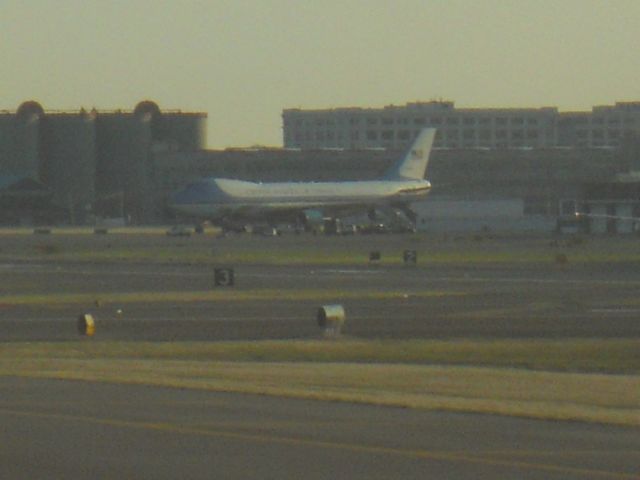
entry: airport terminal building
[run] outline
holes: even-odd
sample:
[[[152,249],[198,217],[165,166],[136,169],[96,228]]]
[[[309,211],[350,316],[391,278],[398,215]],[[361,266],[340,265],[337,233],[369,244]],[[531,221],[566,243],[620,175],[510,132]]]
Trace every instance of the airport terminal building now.
[[[623,139],[640,133],[640,102],[619,102],[612,106],[596,106],[589,112],[559,112],[557,107],[525,108],[469,108],[457,109],[451,101],[412,102],[402,106],[389,105],[383,108],[341,108],[318,110],[284,109],[283,114],[283,140],[285,148],[299,148],[303,149],[330,148],[359,149],[367,148],[406,149],[420,128],[429,127],[438,128],[435,144],[435,148],[460,149],[561,148],[615,148],[620,146]]]
[[[616,190],[616,178],[640,170],[640,102],[620,103],[607,107],[595,107],[589,112],[559,113],[555,107],[519,109],[455,109],[452,102],[427,102],[379,109],[283,110],[284,148],[236,148],[209,150],[206,143],[207,113],[160,109],[153,101],[141,101],[131,110],[108,110],[46,111],[40,104],[28,100],[15,111],[0,111],[0,225],[60,224],[97,225],[111,218],[132,224],[156,224],[179,221],[166,207],[170,195],[192,182],[208,176],[258,181],[328,181],[376,179],[398,159],[421,128],[428,126],[438,127],[438,140],[432,153],[427,176],[435,187],[425,203],[417,206],[420,229],[432,231],[518,230],[548,231],[556,227],[566,204],[589,206],[590,195],[598,194],[593,211],[616,211],[607,195]],[[624,198],[618,210],[640,212],[637,198]],[[626,229],[608,226],[607,233]],[[635,192],[626,183],[625,192]]]

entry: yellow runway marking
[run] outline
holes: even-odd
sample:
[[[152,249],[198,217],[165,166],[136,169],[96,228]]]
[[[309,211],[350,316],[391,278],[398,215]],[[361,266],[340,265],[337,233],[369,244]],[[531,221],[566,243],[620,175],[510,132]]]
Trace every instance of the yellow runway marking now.
[[[631,453],[640,455],[640,450],[622,449],[618,449],[614,451],[590,450],[564,450],[560,451],[526,450],[492,450],[482,451],[482,454],[488,455],[505,456],[553,457],[591,457],[596,455],[601,456],[603,455],[612,456]]]
[[[272,436],[264,434],[241,433],[181,426],[168,423],[141,422],[54,413],[31,412],[4,408],[0,408],[0,413],[10,415],[87,423],[122,428],[141,429],[185,435],[192,435],[225,438],[263,443],[272,443],[293,446],[305,446],[317,448],[336,449],[360,453],[389,455],[418,458],[428,460],[468,463],[527,470],[536,470],[577,475],[585,477],[618,479],[619,480],[640,480],[640,476],[625,473],[569,467],[549,464],[539,464],[526,462],[483,458],[478,457],[473,454],[442,452],[361,445],[345,443],[289,437]]]

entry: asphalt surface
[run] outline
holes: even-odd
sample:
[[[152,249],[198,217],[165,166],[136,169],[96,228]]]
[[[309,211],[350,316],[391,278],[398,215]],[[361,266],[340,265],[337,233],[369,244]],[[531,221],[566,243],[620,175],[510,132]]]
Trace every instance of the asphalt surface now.
[[[98,308],[93,300],[79,303],[23,305],[0,300],[0,341],[72,340],[77,338],[76,319],[82,313],[92,313],[98,322],[96,340],[130,339],[155,341],[313,338],[321,334],[316,322],[317,309],[324,304],[341,303],[348,315],[344,335],[362,338],[625,338],[640,336],[639,307],[624,305],[635,301],[640,283],[640,269],[612,271],[586,267],[563,270],[553,265],[515,269],[508,266],[461,267],[433,266],[295,266],[239,265],[234,268],[236,285],[232,287],[214,287],[212,265],[135,264],[11,263],[0,264],[0,284],[5,295],[73,294],[84,293],[101,303]],[[162,301],[162,292],[214,291],[221,292],[222,297],[214,301]],[[122,302],[109,300],[112,294],[149,292],[160,294],[156,301]],[[225,299],[226,292],[254,292],[267,289],[271,291],[267,299]],[[384,293],[393,295],[383,298],[375,297]]]
[[[552,262],[519,265],[465,264],[369,265],[367,253],[378,249],[400,255],[403,248],[414,248],[416,240],[398,237],[254,239],[246,236],[219,240],[97,236],[53,237],[44,240],[36,236],[0,237],[0,342],[79,340],[75,324],[79,313],[92,313],[98,322],[94,341],[125,340],[230,340],[316,338],[322,334],[315,320],[318,306],[341,302],[348,316],[343,335],[355,338],[636,338],[640,337],[639,307],[635,307],[640,278],[638,264],[557,265]],[[385,478],[507,478],[530,479],[640,478],[640,436],[638,430],[599,425],[424,411],[148,387],[0,377],[0,479],[45,478],[279,478]],[[349,248],[355,254],[353,265],[259,265],[245,262],[234,266],[236,284],[232,287],[214,287],[212,265],[160,262],[148,263],[55,261],[46,252],[78,248],[109,249],[124,241],[133,248],[156,245],[189,249],[193,244],[223,252],[297,248],[301,242],[328,251]],[[11,300],[15,295],[82,294],[94,300],[63,304],[44,301],[25,305]],[[213,301],[163,301],[162,295],[214,291],[220,297]],[[156,301],[112,301],[123,293],[156,295]],[[264,299],[231,299],[236,293],[270,290]]]
[[[49,380],[2,378],[0,382],[0,478],[8,480],[31,478],[66,479],[102,478],[171,479],[179,478],[200,479],[222,478],[229,479],[422,479],[426,478],[467,479],[640,479],[640,437],[638,430],[574,423],[549,422],[487,416],[308,401],[152,387]]]

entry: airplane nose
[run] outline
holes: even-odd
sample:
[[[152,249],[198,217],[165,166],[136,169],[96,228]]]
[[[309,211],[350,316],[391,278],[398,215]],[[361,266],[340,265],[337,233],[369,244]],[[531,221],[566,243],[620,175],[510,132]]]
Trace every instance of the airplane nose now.
[[[195,204],[201,203],[203,199],[202,185],[198,184],[192,184],[185,188],[172,194],[169,199],[168,204],[173,208],[178,208],[188,206]]]
[[[179,206],[220,202],[220,196],[217,187],[209,182],[205,181],[202,182],[194,183],[179,191],[174,193],[171,197],[169,201],[171,205]]]
[[[174,193],[171,195],[169,203],[173,205],[182,205],[190,203],[189,200],[192,196],[187,188]]]

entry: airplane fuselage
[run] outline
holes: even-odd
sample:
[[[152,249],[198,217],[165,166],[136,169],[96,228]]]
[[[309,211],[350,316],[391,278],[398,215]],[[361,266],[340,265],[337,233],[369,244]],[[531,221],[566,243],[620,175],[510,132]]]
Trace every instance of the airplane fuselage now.
[[[426,180],[405,180],[391,181],[387,180],[340,182],[270,183],[258,183],[236,180],[211,178],[193,185],[175,199],[172,206],[177,211],[186,215],[216,219],[241,215],[247,216],[260,215],[265,212],[294,211],[319,208],[326,212],[339,211],[385,205],[407,205],[426,196],[432,185]]]

